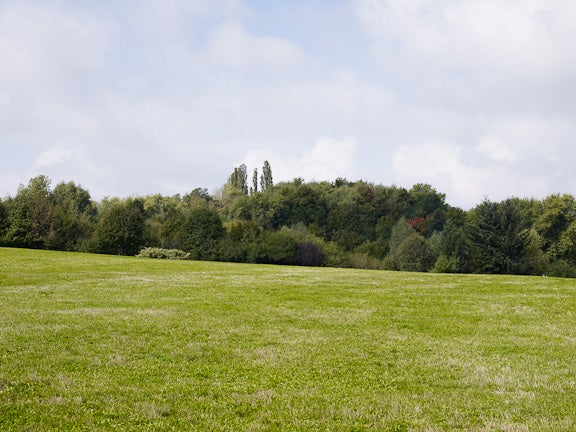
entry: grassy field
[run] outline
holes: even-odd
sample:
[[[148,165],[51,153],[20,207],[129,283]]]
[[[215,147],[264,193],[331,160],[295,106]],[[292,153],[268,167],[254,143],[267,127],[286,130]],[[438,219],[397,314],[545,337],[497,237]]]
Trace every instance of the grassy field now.
[[[0,431],[106,430],[300,431],[576,431],[576,281],[555,278],[424,274],[155,260],[0,248]]]

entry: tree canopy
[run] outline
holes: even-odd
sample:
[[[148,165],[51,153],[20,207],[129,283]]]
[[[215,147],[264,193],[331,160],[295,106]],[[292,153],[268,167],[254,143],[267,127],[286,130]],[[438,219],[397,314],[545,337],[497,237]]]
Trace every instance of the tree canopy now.
[[[447,205],[444,195],[427,184],[417,184],[408,189],[339,178],[332,182],[306,182],[301,178],[273,184],[271,165],[266,160],[260,174],[255,169],[249,184],[247,166],[241,165],[232,171],[219,196],[211,196],[206,189],[196,187],[186,194],[167,197],[158,194],[140,197],[110,198],[95,203],[88,191],[73,182],[59,183],[53,189],[49,178],[39,175],[18,188],[15,195],[0,199],[0,245],[5,246],[134,255],[144,248],[161,248],[182,250],[184,256],[196,259],[258,263],[356,267],[418,271],[493,273],[576,276],[576,199],[570,195],[552,195],[542,200],[512,198],[498,203],[486,199],[469,211]]]

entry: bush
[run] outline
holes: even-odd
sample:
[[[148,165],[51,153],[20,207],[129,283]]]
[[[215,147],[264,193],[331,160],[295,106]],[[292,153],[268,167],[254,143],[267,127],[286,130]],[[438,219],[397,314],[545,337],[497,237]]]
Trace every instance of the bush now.
[[[327,242],[322,238],[313,233],[309,227],[306,227],[303,223],[299,223],[291,227],[283,227],[279,232],[289,234],[297,241],[297,264],[307,266],[319,266],[342,267],[348,267],[349,265],[346,255],[336,243],[331,242]]]
[[[435,261],[434,254],[424,237],[418,234],[412,234],[403,241],[398,248],[394,257],[398,266],[399,270],[403,271],[422,272],[426,272],[431,268]]]
[[[448,257],[448,256],[442,254],[438,258],[431,272],[438,273],[459,273],[461,268],[461,261],[459,257],[452,256]]]
[[[228,262],[232,262],[245,263],[247,260],[246,255],[246,251],[243,243],[239,241],[235,241],[230,238],[226,238],[219,243],[219,248],[217,254],[219,261]]]
[[[297,248],[298,260],[298,264],[304,266],[314,266],[318,267],[323,265],[326,258],[326,254],[324,253],[322,249],[312,242],[307,241],[298,244]]]
[[[281,264],[292,265],[297,264],[298,256],[298,240],[287,230],[282,230],[280,231],[274,232],[266,236],[262,244],[259,259],[262,262],[268,264]]]
[[[568,261],[564,260],[558,260],[553,262],[548,266],[547,271],[547,275],[553,277],[572,278],[576,278],[576,266]]]
[[[397,271],[398,267],[396,262],[393,256],[389,255],[388,255],[382,260],[381,265],[381,270]]]
[[[373,257],[365,253],[354,252],[349,254],[349,258],[350,264],[353,268],[362,269],[369,269],[376,270],[381,269],[381,260]]]
[[[190,254],[178,249],[171,249],[155,248],[149,247],[141,250],[137,256],[139,257],[146,258],[164,259],[179,260],[190,259]]]
[[[182,247],[185,251],[190,253],[192,259],[205,260],[212,260],[217,259],[221,241],[225,238],[226,232],[221,219],[217,211],[206,207],[201,207],[189,210],[183,223],[180,234],[182,243]]]
[[[382,239],[375,241],[368,241],[364,243],[355,249],[354,252],[361,253],[365,253],[373,257],[381,260],[385,258],[387,254],[388,250],[388,244],[383,240]]]
[[[336,243],[330,242],[325,242],[320,245],[325,255],[324,265],[328,267],[341,267],[343,268],[350,267],[350,263],[348,259],[347,255]]]

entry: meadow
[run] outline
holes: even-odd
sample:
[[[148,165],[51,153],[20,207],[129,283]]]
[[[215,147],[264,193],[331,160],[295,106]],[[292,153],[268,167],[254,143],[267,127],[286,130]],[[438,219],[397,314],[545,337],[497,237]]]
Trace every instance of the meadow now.
[[[0,431],[182,430],[222,431],[576,431],[576,280],[539,277],[429,274],[165,260],[0,248]]]

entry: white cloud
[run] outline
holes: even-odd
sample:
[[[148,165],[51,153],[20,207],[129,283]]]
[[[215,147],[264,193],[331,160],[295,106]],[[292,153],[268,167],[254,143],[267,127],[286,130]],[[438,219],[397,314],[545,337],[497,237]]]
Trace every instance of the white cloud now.
[[[275,152],[261,151],[254,151],[247,154],[242,162],[246,164],[249,170],[261,167],[264,161],[268,160],[271,166],[275,182],[284,181],[289,181],[297,177],[301,177],[308,181],[332,181],[340,177],[351,178],[355,176],[357,141],[353,138],[336,139],[325,137],[318,139],[312,148],[299,155],[283,154]]]
[[[556,163],[558,168],[568,165],[575,150],[572,146],[568,144],[576,132],[576,123],[572,120],[563,116],[543,115],[510,115],[499,118],[491,118],[482,125],[486,134],[480,141],[477,149],[485,155],[501,162],[515,162],[522,165],[526,171],[534,170],[539,166],[550,166],[550,163]],[[555,172],[547,172],[550,177],[555,176]]]
[[[392,156],[392,165],[396,178],[403,184],[410,184],[422,182],[429,182],[443,178],[451,181],[454,177],[462,177],[465,170],[460,161],[461,147],[441,142],[430,142],[419,145],[413,146],[399,146]]]
[[[110,44],[112,31],[106,22],[82,13],[73,14],[65,10],[43,6],[34,7],[23,2],[10,4],[4,8],[0,8],[0,84],[5,83],[16,85],[19,90],[31,87],[35,91],[51,91],[56,83],[60,88],[78,80],[101,72],[102,58]]]
[[[299,47],[284,39],[267,36],[255,36],[246,31],[242,25],[235,23],[226,23],[215,29],[211,36],[210,47],[212,55],[220,64],[238,70],[257,70],[261,68],[285,68],[299,63],[303,56],[302,52]]]
[[[482,138],[477,148],[480,152],[492,159],[498,162],[513,162],[517,160],[517,156],[507,145],[507,144],[497,137],[493,136],[487,136]]]
[[[308,152],[303,155],[300,161],[301,166],[307,178],[327,180],[332,180],[338,177],[349,177],[354,175],[355,153],[358,144],[354,138],[346,138],[339,140],[324,137],[317,140],[313,148]]]
[[[395,152],[393,158],[393,170],[396,180],[405,185],[410,185],[422,182],[428,183],[447,195],[447,203],[467,209],[478,204],[484,196],[496,202],[514,196],[522,198],[527,197],[544,196],[549,188],[549,180],[545,173],[537,173],[529,174],[514,171],[507,162],[506,158],[497,159],[502,156],[499,148],[495,151],[496,160],[482,165],[472,165],[465,162],[462,156],[462,147],[448,143],[438,142],[429,142],[414,146],[401,146]]]
[[[494,0],[472,1],[450,0],[357,0],[358,13],[367,30],[383,48],[408,60],[427,64],[429,73],[433,68],[465,68],[475,73],[494,72],[516,76],[549,73],[571,73],[576,66],[576,51],[570,19],[576,17],[576,4],[570,0]]]
[[[39,168],[48,167],[59,165],[70,159],[72,155],[72,151],[68,149],[61,145],[51,148],[39,154],[35,161],[34,165]]]
[[[482,185],[479,176],[481,172],[472,168],[464,166],[460,160],[461,147],[439,142],[431,142],[415,146],[401,146],[394,153],[392,166],[395,178],[400,184],[409,185],[420,183],[429,183],[438,190],[447,195],[447,202],[453,205],[469,207],[478,202],[478,197],[487,194]]]

